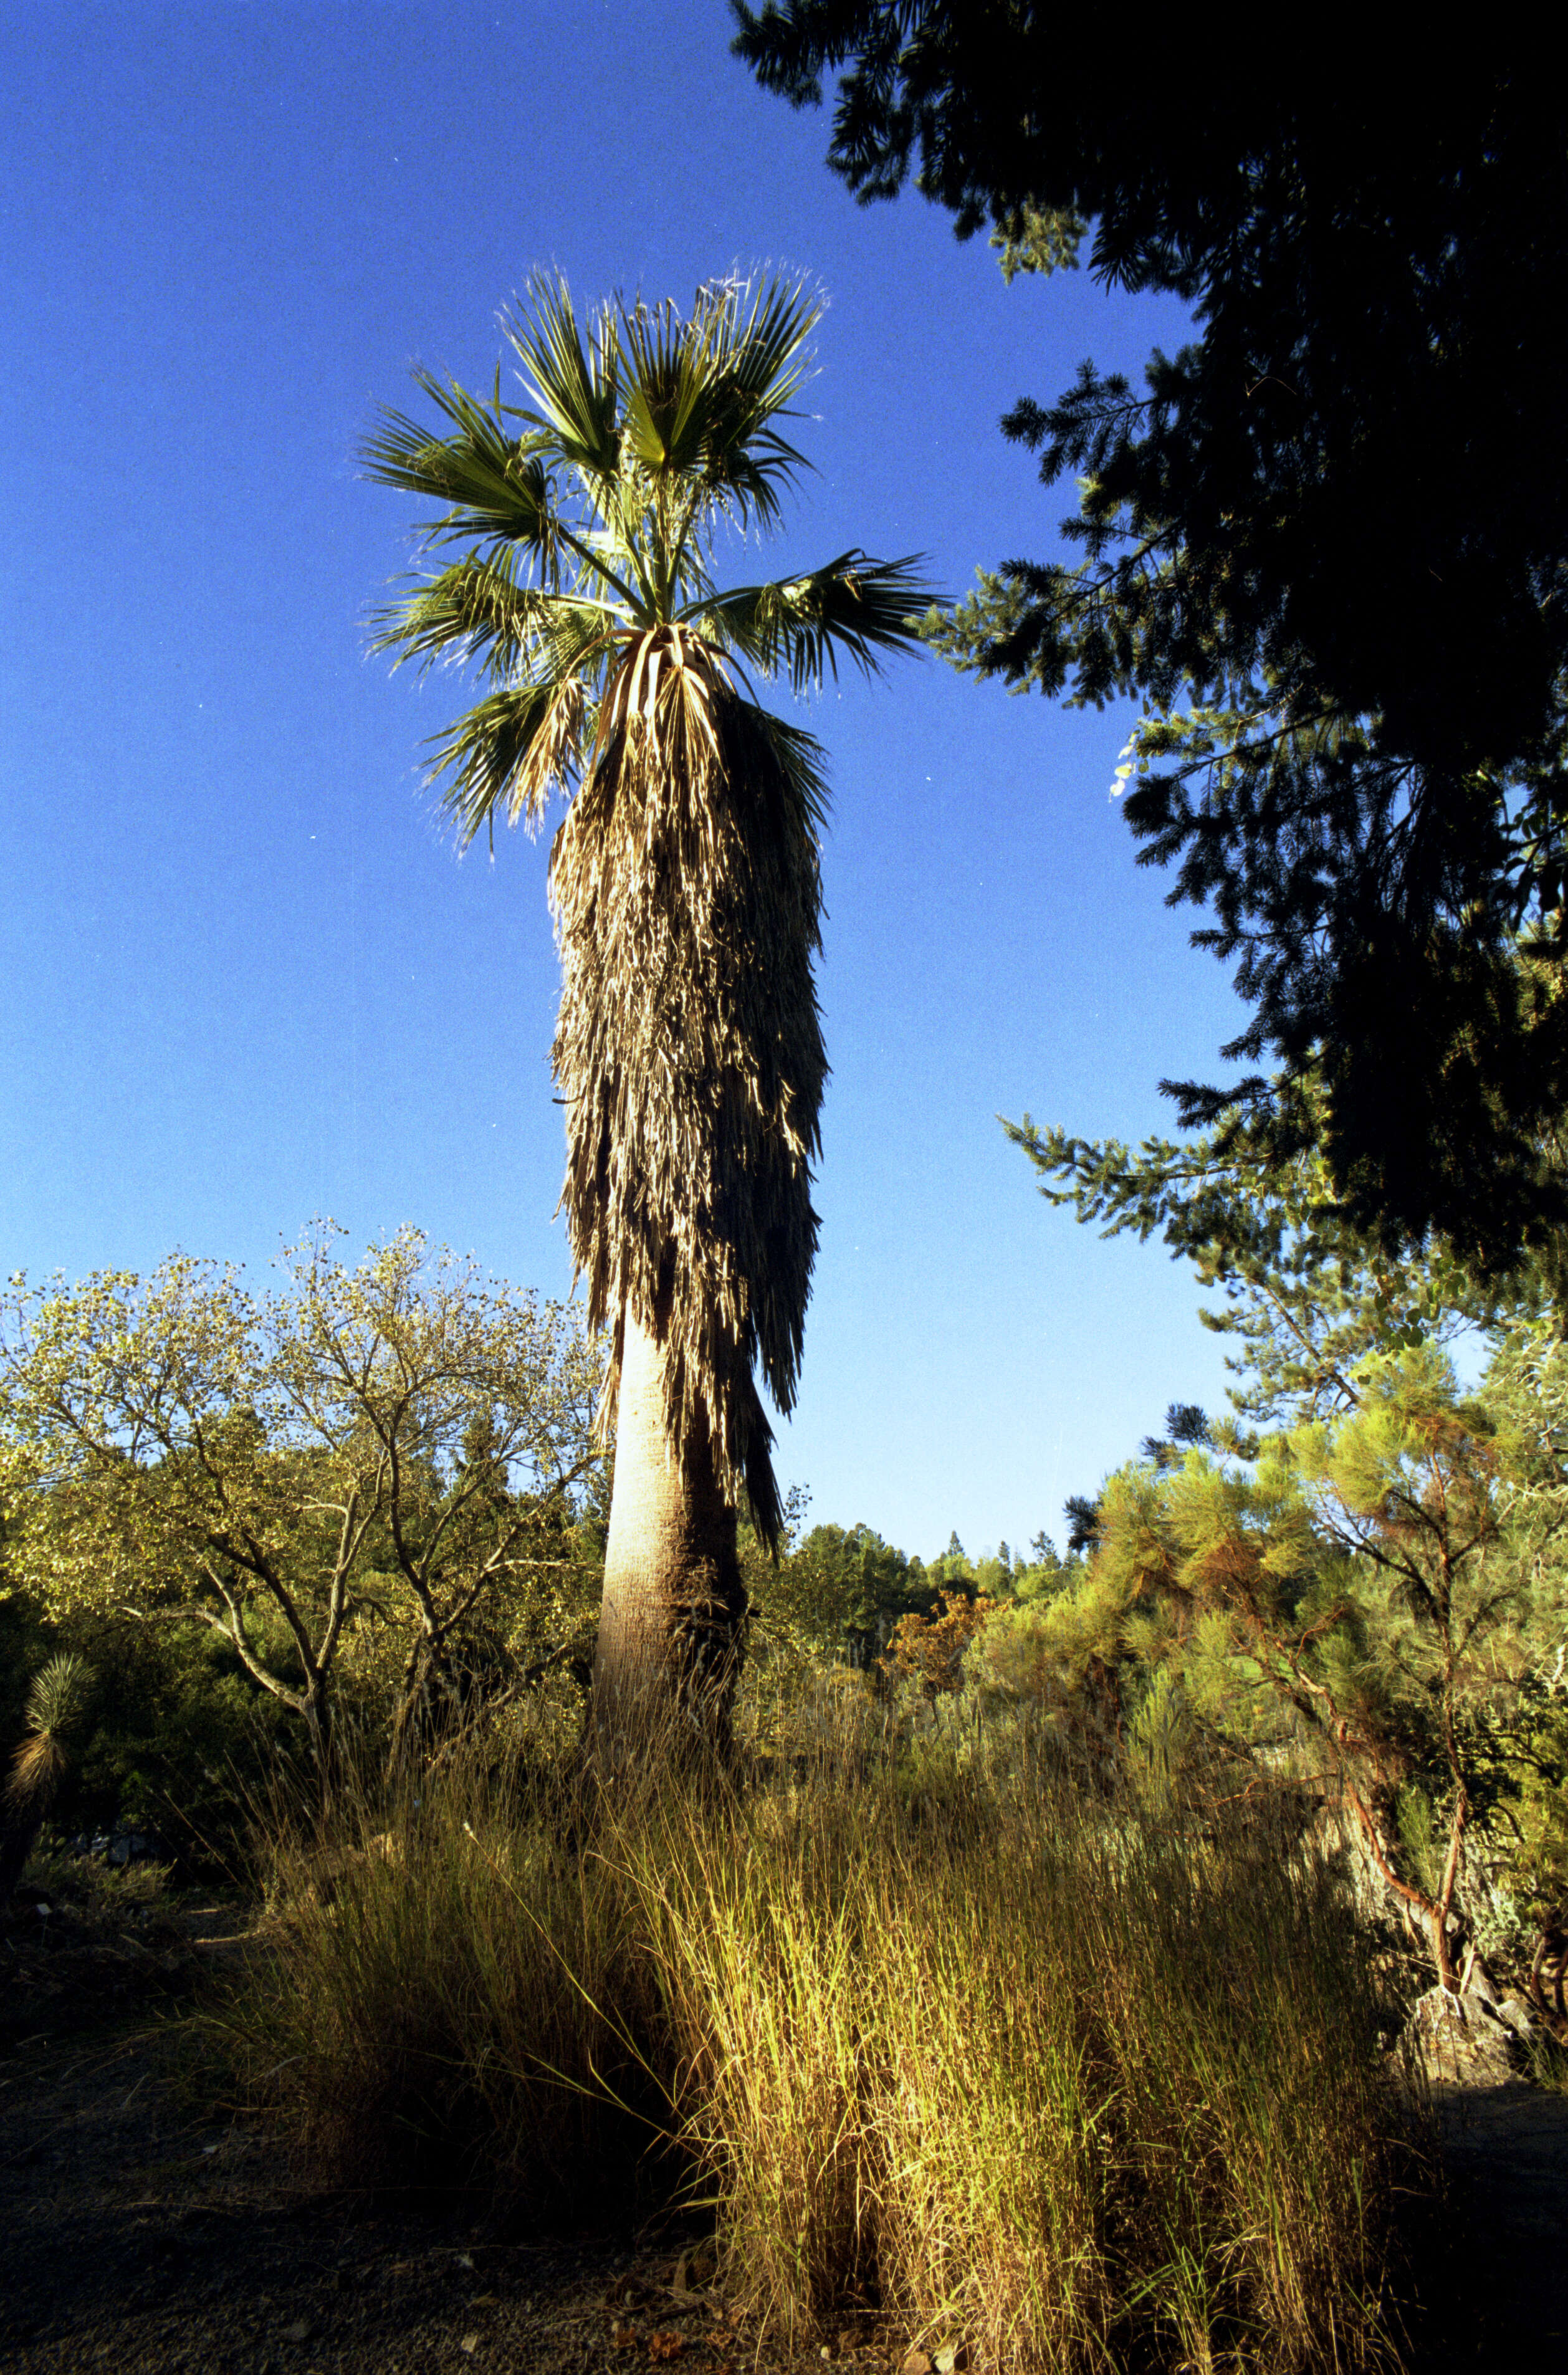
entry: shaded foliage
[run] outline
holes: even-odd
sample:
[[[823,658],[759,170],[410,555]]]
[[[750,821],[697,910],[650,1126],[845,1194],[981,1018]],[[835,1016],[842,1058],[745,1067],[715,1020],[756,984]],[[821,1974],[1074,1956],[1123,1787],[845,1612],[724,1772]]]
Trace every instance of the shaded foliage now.
[[[1051,484],[1075,478],[1079,507],[1063,530],[1079,559],[1008,561],[930,633],[961,667],[1082,704],[1133,695],[1146,709],[1119,771],[1143,861],[1177,868],[1172,897],[1211,909],[1195,939],[1230,960],[1254,1018],[1224,1057],[1280,1066],[1216,1086],[1168,1082],[1185,1126],[1207,1128],[1242,1108],[1274,1161],[1319,1146],[1344,1212],[1397,1248],[1439,1229],[1481,1275],[1498,1276],[1568,1215],[1568,1192],[1539,1142],[1568,1100],[1568,1006],[1561,993],[1568,920],[1568,471],[1557,413],[1568,338],[1558,294],[1568,265],[1568,163],[1553,94],[1506,60],[1457,76],[1446,61],[1346,75],[1331,47],[1278,72],[1261,53],[1213,61],[1181,36],[1149,37],[1107,76],[1099,30],[992,0],[775,0],[737,10],[737,47],[766,87],[807,105],[841,69],[829,160],[863,199],[892,196],[911,177],[969,233],[989,222],[1008,263],[1072,264],[1090,225],[1089,267],[1109,286],[1170,291],[1193,309],[1197,335],[1173,354],[1153,353],[1141,389],[1089,363],[1055,402],[1020,401],[1002,424]]]

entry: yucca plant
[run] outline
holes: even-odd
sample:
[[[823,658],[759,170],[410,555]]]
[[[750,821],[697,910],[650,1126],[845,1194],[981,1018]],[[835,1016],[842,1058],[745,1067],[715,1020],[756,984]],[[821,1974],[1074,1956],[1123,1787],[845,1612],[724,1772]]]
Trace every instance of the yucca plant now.
[[[25,1707],[26,1734],[14,1754],[0,1798],[0,1905],[9,1900],[41,1826],[54,1802],[88,1720],[94,1677],[85,1659],[64,1652],[51,1659],[33,1679]]]
[[[11,1805],[20,1810],[38,1810],[41,1818],[52,1803],[70,1763],[70,1744],[85,1726],[93,1679],[86,1660],[65,1652],[50,1660],[34,1678],[26,1704],[27,1735],[15,1754],[6,1792]]]
[[[799,691],[847,657],[869,672],[914,640],[909,614],[925,599],[911,560],[876,563],[855,549],[790,581],[719,589],[713,574],[717,534],[771,529],[803,460],[783,433],[820,305],[801,287],[717,282],[699,290],[692,307],[605,304],[580,328],[565,283],[537,279],[501,329],[521,364],[525,403],[483,400],[422,372],[417,382],[445,424],[437,431],[387,411],[364,449],[371,478],[444,506],[424,527],[426,549],[458,551],[381,619],[378,647],[425,666],[444,658],[470,666],[489,689],[436,742],[431,775],[465,844],[501,815],[537,829],[556,791],[572,801],[552,849],[548,880],[564,974],[552,1060],[568,1115],[564,1211],[592,1324],[613,1329],[602,1417],[616,1425],[617,1464],[593,1699],[599,1743],[640,1741],[678,1713],[724,1736],[746,1601],[736,1554],[736,1509],[744,1498],[770,1543],[782,1522],[759,1376],[781,1412],[793,1406],[818,1232],[809,1193],[826,1065],[810,963],[819,944],[822,751],[811,737],[759,704],[751,679],[783,675]]]

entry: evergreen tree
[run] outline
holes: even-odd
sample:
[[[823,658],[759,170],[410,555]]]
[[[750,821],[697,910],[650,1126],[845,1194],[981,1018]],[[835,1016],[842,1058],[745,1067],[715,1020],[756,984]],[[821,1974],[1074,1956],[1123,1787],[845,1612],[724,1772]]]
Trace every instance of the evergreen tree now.
[[[1568,451],[1561,433],[1568,261],[1568,158],[1555,90],[1504,61],[1346,70],[1333,43],[1305,48],[1284,75],[1261,50],[1214,59],[1184,30],[1144,37],[1107,73],[1102,28],[995,0],[771,0],[737,10],[737,48],[764,85],[800,105],[821,100],[823,74],[842,67],[829,160],[863,199],[893,196],[911,177],[969,233],[989,223],[1008,272],[1072,266],[1091,224],[1090,267],[1107,286],[1173,292],[1193,310],[1198,334],[1174,355],[1153,354],[1141,390],[1089,364],[1055,402],[1020,401],[1002,426],[1039,458],[1043,480],[1077,479],[1076,560],[1008,562],[929,632],[960,667],[1083,705],[1130,694],[1145,711],[1119,770],[1143,861],[1176,867],[1173,895],[1212,911],[1195,939],[1229,961],[1254,1018],[1222,1057],[1248,1069],[1221,1087],[1168,1082],[1185,1124],[1206,1128],[1240,1106],[1276,1160],[1320,1146],[1337,1201],[1359,1227],[1399,1247],[1439,1228],[1480,1271],[1497,1276],[1568,1213],[1568,1188],[1541,1141],[1568,1098]]]
[[[1444,1356],[1425,1346],[1364,1363],[1355,1406],[1330,1422],[1306,1422],[1263,1443],[1250,1466],[1194,1447],[1178,1465],[1134,1464],[1108,1481],[1094,1573],[1095,1603],[1113,1648],[1183,1688],[1192,1713],[1245,1752],[1294,1742],[1296,1765],[1346,1806],[1387,1887],[1422,1923],[1440,1979],[1452,1987],[1465,1924],[1458,1911],[1468,1834],[1499,1802],[1501,1776],[1492,1734],[1512,1696],[1502,1644],[1515,1636],[1527,1595],[1518,1562],[1508,1554],[1499,1499],[1500,1461],[1485,1413],[1460,1401]]]
[[[1336,1200],[1324,1152],[1310,1146],[1285,1161],[1244,1122],[1174,1140],[1150,1136],[1135,1151],[1118,1140],[1084,1140],[1025,1117],[1004,1126],[1041,1174],[1041,1195],[1110,1237],[1130,1233],[1145,1243],[1156,1234],[1222,1301],[1200,1307],[1202,1324],[1235,1343],[1226,1365],[1238,1380],[1230,1396],[1242,1420],[1266,1424],[1346,1409],[1358,1400],[1357,1367],[1369,1353],[1421,1343],[1445,1346],[1468,1328],[1493,1326],[1509,1313],[1535,1313],[1562,1290],[1557,1257],[1524,1266],[1509,1280],[1485,1285],[1440,1241],[1421,1254],[1397,1255],[1357,1229]],[[1195,1413],[1173,1404],[1165,1431],[1173,1443],[1203,1440],[1187,1430]],[[1227,1447],[1244,1447],[1244,1437],[1226,1436]]]

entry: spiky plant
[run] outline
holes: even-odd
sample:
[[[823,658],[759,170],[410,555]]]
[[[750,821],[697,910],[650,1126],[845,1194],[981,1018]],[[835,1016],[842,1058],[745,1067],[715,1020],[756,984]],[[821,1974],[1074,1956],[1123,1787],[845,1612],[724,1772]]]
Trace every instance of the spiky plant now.
[[[25,1707],[26,1734],[13,1756],[0,1793],[0,1909],[8,1905],[87,1727],[93,1687],[92,1671],[82,1658],[66,1653],[55,1656],[35,1676]]]
[[[803,460],[783,433],[820,305],[800,286],[718,283],[699,289],[693,307],[606,304],[580,330],[565,284],[537,279],[501,329],[523,367],[525,405],[481,400],[425,372],[416,377],[447,425],[441,433],[389,411],[365,448],[371,478],[446,506],[425,528],[426,547],[462,550],[381,620],[379,646],[423,665],[448,658],[474,667],[489,688],[436,742],[431,774],[465,843],[502,815],[536,830],[555,791],[572,801],[553,845],[548,881],[563,963],[563,993],[552,1058],[567,1112],[568,1164],[562,1199],[592,1323],[613,1329],[604,1414],[618,1412],[618,1463],[595,1685],[597,1721],[609,1696],[655,1682],[722,1707],[733,1675],[744,1599],[734,1552],[734,1511],[745,1495],[765,1538],[776,1542],[782,1517],[758,1375],[783,1412],[794,1404],[818,1225],[809,1195],[826,1064],[810,965],[819,943],[822,753],[812,738],[760,705],[750,679],[783,675],[799,691],[846,657],[873,673],[886,654],[914,644],[909,614],[926,598],[911,560],[875,563],[856,549],[788,581],[720,590],[712,573],[717,532],[772,528]]]
[[[5,1794],[13,1814],[35,1826],[45,1816],[69,1767],[73,1746],[86,1724],[94,1677],[85,1659],[65,1652],[48,1660],[34,1679],[25,1706],[26,1736],[14,1755]]]

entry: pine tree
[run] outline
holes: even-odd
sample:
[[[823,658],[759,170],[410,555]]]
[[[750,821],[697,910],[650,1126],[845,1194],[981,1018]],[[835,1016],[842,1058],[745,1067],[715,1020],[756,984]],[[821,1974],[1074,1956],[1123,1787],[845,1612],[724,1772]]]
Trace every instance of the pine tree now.
[[[1542,1146],[1568,1095],[1568,452],[1559,417],[1568,354],[1568,158],[1554,87],[1505,59],[1345,65],[1336,44],[1307,45],[1282,75],[1262,47],[1214,58],[1183,30],[1140,38],[1108,73],[1099,24],[989,0],[771,0],[737,9],[737,48],[764,86],[804,106],[841,70],[829,160],[862,199],[893,196],[911,178],[969,234],[989,224],[1007,271],[1088,265],[1105,286],[1174,294],[1197,317],[1192,341],[1149,359],[1143,387],[1089,364],[1054,403],[1021,399],[1002,422],[1049,486],[1077,480],[1076,559],[1007,561],[929,632],[960,668],[1081,706],[1131,695],[1145,711],[1118,772],[1143,862],[1175,868],[1172,897],[1209,911],[1195,939],[1231,963],[1253,1019],[1221,1056],[1242,1070],[1220,1085],[1170,1081],[1184,1125],[1203,1128],[1242,1106],[1279,1160],[1317,1146],[1342,1211],[1397,1249],[1440,1229],[1476,1269],[1496,1277],[1568,1219],[1568,1183]]]

